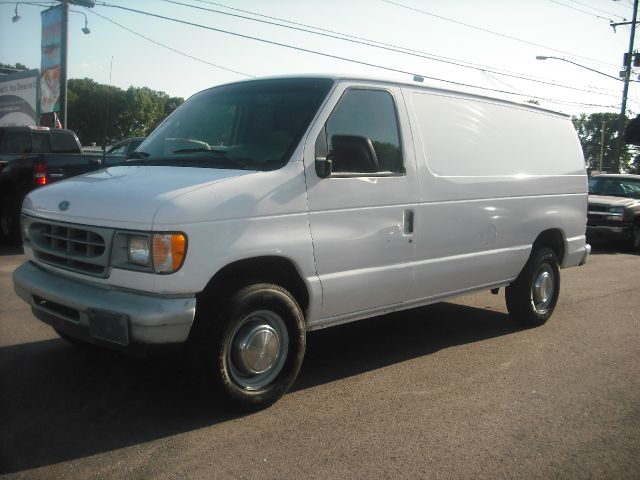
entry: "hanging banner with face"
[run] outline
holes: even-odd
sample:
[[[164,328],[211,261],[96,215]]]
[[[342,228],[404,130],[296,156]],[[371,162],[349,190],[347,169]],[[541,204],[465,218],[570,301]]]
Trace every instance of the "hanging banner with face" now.
[[[42,23],[41,54],[41,77],[40,86],[41,90],[40,105],[40,113],[61,112],[60,92],[61,88],[60,83],[62,48],[62,4],[43,11],[41,15]]]

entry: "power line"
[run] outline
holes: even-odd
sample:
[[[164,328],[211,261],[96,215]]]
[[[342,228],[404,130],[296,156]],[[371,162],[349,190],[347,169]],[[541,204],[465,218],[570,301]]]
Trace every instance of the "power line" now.
[[[592,62],[598,64],[616,67],[615,65],[602,62],[589,57],[579,55],[547,46],[539,44],[515,37],[470,24],[458,21],[450,18],[435,14],[422,10],[399,3],[389,0],[380,0],[389,4],[443,20],[449,22],[501,37],[522,43],[553,51]]]
[[[483,71],[483,73],[493,84],[497,86],[496,83],[500,83],[506,86],[511,89],[521,93],[522,95],[522,90],[519,89],[510,84],[503,81],[493,76],[489,73],[485,71]]]
[[[463,63],[467,66],[477,67],[478,70],[494,70],[496,74],[503,74],[503,72],[516,75],[519,75],[515,72],[486,65],[467,62],[449,57],[437,55],[432,53],[412,49],[394,44],[386,43],[362,37],[352,35],[307,24],[297,22],[279,17],[275,17],[233,7],[228,6],[223,4],[207,0],[192,0],[201,3],[219,6],[233,11],[237,11],[260,17],[287,23],[294,25],[305,27],[324,32],[335,34],[340,36],[364,41],[384,46],[400,49],[404,51],[426,55],[432,60],[437,61],[440,59]],[[550,80],[532,75],[520,74],[524,77],[533,79]],[[589,87],[592,88],[600,88],[598,87]]]
[[[381,65],[317,51],[282,43],[253,36],[200,24],[167,16],[103,2],[98,2],[96,5],[124,10],[160,19],[217,32],[233,36],[306,53],[309,53],[321,56],[379,69],[407,75],[414,77],[417,76],[427,79],[459,86],[509,95],[525,96],[529,98],[567,104],[567,105],[578,104],[577,102],[567,102],[560,100],[526,94],[517,93],[509,91],[484,87],[440,78],[399,69],[388,67]],[[609,108],[609,106],[600,105],[600,107]],[[582,104],[595,106],[595,104]]]
[[[324,32],[308,30],[315,27],[273,17],[268,17],[248,11],[229,7],[224,7],[234,10],[265,17],[282,22],[282,21],[306,27],[306,28],[267,21],[204,7],[194,5],[175,0],[162,0],[164,2],[205,11],[275,26],[331,38],[384,50],[408,55],[461,67],[505,76],[567,89],[574,90],[606,96],[618,96],[574,86],[565,85],[548,80],[535,79],[519,74],[503,71],[485,65],[477,66],[446,57],[435,56],[426,52],[421,52],[390,44],[383,44],[379,42],[361,37],[356,37],[338,32],[320,29]],[[216,5],[222,4],[201,0],[194,0],[203,3]]]
[[[585,14],[591,16],[601,19],[611,21],[610,18],[607,18],[602,16],[571,5],[568,5],[557,0],[548,0],[551,2],[565,7]]]
[[[169,50],[202,63],[206,64],[210,66],[243,76],[254,78],[256,76],[228,68],[199,58],[159,42],[146,36],[123,25],[107,17],[96,12],[92,9],[86,9],[91,13],[123,29],[129,32],[150,42]]]
[[[621,16],[592,6],[577,0],[565,0],[579,5],[580,5],[607,15],[617,17],[623,20],[627,20],[626,17]]]
[[[550,103],[558,105],[576,106],[580,107],[599,108],[607,108],[616,109],[620,107],[620,104],[608,105],[595,104],[578,102],[565,101],[554,99],[542,99]],[[531,97],[534,98],[536,97]]]
[[[578,102],[564,101],[553,99],[546,98],[544,100],[550,103],[562,105],[567,105],[584,107],[595,108],[618,108],[621,106],[619,104],[613,105],[604,105],[588,103]],[[517,88],[512,85],[501,80],[491,75],[486,72],[483,72],[488,79],[495,85],[497,81],[510,88],[519,92],[523,96],[527,96],[526,94]]]
[[[56,4],[53,2],[48,2],[26,1],[0,1],[0,4],[15,5],[26,5],[42,7],[49,7]]]

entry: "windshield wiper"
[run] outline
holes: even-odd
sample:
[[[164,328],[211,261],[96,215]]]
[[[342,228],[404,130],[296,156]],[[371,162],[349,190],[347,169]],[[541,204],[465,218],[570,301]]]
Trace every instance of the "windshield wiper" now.
[[[147,162],[150,155],[150,153],[142,151],[135,151],[126,155],[125,160],[126,163],[132,163],[136,161],[137,160],[142,160],[135,163],[140,163],[142,164]]]
[[[220,153],[224,153],[223,152],[218,150],[214,150],[210,148],[202,147],[199,147],[195,148],[186,148],[175,150],[171,153],[191,153],[206,152],[215,151]]]
[[[232,165],[241,169],[245,169],[249,166],[246,163],[238,159],[231,157],[224,151],[211,148],[199,147],[201,148],[192,148],[180,149],[173,151],[174,154],[187,153],[211,153],[216,155],[212,157],[208,157],[208,159],[213,160],[222,160]],[[203,158],[199,157],[194,160]]]

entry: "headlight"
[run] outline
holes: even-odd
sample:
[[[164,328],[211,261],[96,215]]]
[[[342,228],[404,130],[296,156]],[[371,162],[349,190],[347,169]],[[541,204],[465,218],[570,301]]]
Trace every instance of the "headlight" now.
[[[180,269],[184,262],[187,248],[187,238],[185,234],[180,232],[163,233],[133,232],[122,231],[115,234],[111,262],[114,267],[125,269],[153,273],[168,274],[173,273]]]
[[[624,207],[618,206],[616,207],[611,207],[610,206],[608,214],[610,215],[605,218],[609,221],[623,221]]]
[[[136,265],[149,266],[150,254],[149,241],[147,237],[143,236],[129,236],[127,249],[128,251],[128,262]]]

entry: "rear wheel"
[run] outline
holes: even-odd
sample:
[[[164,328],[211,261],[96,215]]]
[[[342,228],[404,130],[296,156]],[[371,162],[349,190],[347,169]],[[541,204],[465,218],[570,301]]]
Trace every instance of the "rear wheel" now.
[[[544,247],[535,247],[527,263],[520,274],[514,282],[505,289],[507,308],[512,318],[523,325],[533,327],[542,325],[550,318],[556,306],[560,290],[560,276],[558,262],[555,254],[551,249]]]
[[[288,390],[295,380],[302,364],[306,345],[304,316],[294,297],[285,289],[277,285],[266,283],[257,283],[236,290],[217,316],[214,305],[200,307],[196,317],[197,326],[195,332],[202,337],[192,340],[192,348],[196,349],[191,358],[196,361],[195,367],[201,370],[199,377],[226,402],[243,409],[259,409],[270,405],[279,399]]]

